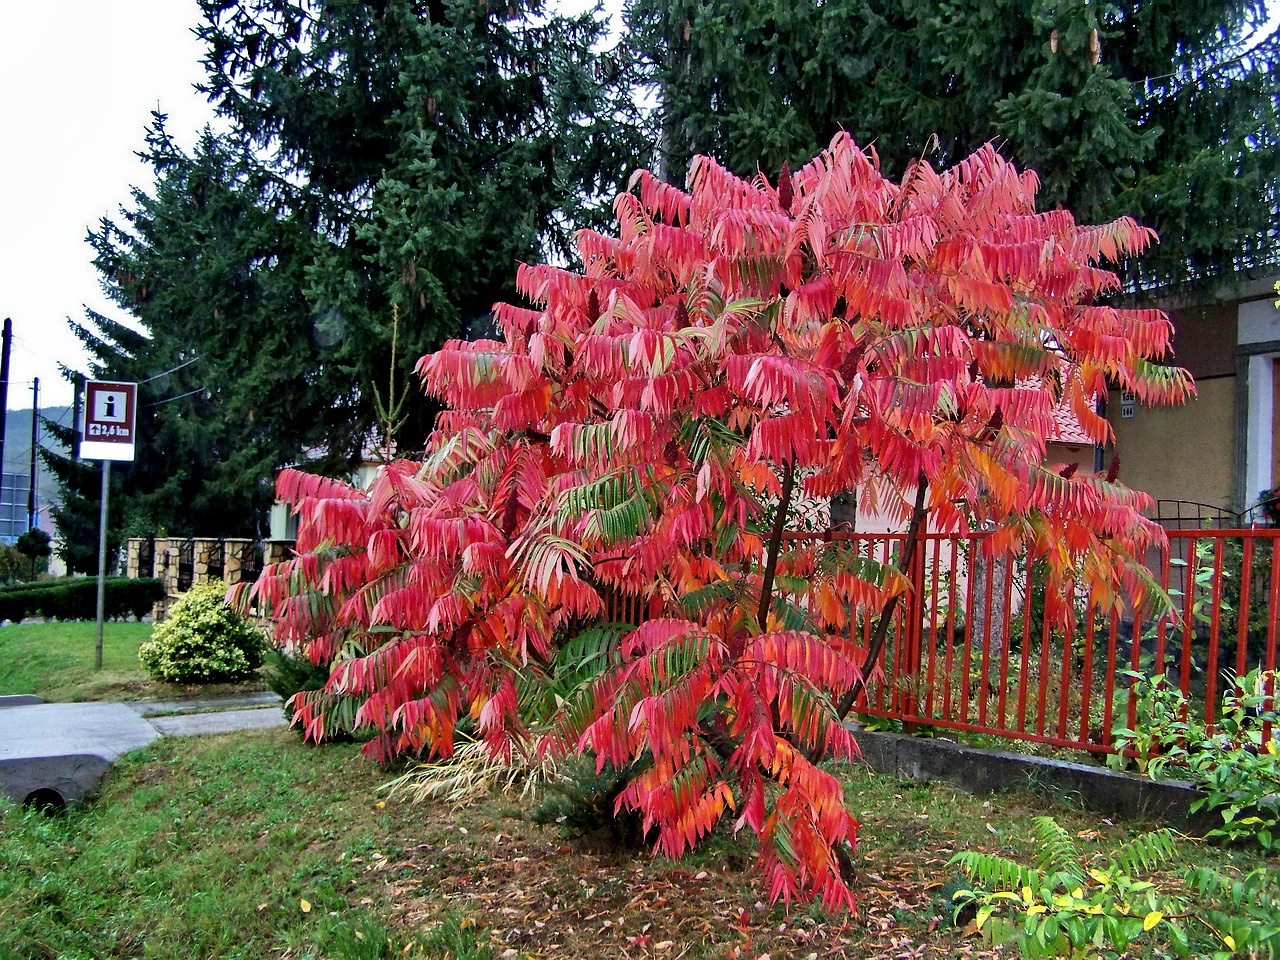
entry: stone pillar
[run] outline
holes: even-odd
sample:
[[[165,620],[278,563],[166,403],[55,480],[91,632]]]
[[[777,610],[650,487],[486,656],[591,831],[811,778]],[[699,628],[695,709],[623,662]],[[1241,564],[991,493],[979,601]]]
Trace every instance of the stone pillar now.
[[[295,540],[267,540],[263,542],[263,565],[282,562],[291,558],[294,554]]]
[[[143,538],[129,538],[128,543],[126,565],[126,576],[131,579],[136,579],[143,575],[140,570]]]
[[[250,553],[253,548],[253,540],[238,538],[229,538],[222,541],[224,554],[223,567],[223,579],[230,586],[244,581],[244,573]]]
[[[166,618],[169,605],[170,559],[169,540],[165,538],[156,538],[154,542],[154,551],[152,569],[152,576],[161,581],[165,589],[164,596],[153,607],[153,618],[154,622],[160,622]],[[176,578],[176,570],[174,576]]]
[[[192,585],[208,583],[211,578],[210,573],[210,566],[216,564],[217,556],[220,550],[220,539],[196,538],[194,542]]]

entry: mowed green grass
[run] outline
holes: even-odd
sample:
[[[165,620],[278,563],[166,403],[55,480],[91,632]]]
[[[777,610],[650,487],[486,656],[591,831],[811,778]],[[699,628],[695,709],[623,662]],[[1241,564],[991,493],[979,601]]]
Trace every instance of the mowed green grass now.
[[[954,924],[950,897],[961,877],[946,861],[957,850],[980,849],[1030,861],[1030,817],[1052,812],[1091,854],[1111,849],[1143,827],[1110,823],[1054,800],[1018,792],[977,798],[943,785],[909,784],[846,767],[847,801],[863,822],[856,859],[858,916],[828,916],[814,906],[767,905],[748,830],[734,838],[726,827],[689,858],[676,862],[592,840],[566,840],[557,828],[529,823],[529,804],[505,797],[486,798],[463,810],[384,799],[378,789],[391,775],[359,757],[355,745],[306,746],[288,729],[164,740],[125,758],[109,775],[101,795],[85,808],[52,818],[0,803],[0,960],[111,958],[264,958],[357,960],[398,957],[480,960],[569,957],[706,958],[845,956],[852,957],[991,957],[985,945]],[[1259,864],[1256,850],[1227,851],[1189,842],[1183,855],[1237,873]]]
[[[207,695],[264,688],[261,683],[226,685],[184,686],[150,680],[137,657],[138,646],[151,637],[152,623],[111,622],[104,624],[103,670],[95,671],[96,624],[89,622],[20,623],[0,627],[0,694],[35,694],[51,701],[73,701],[171,698],[194,694]]]
[[[421,953],[421,943],[391,941],[380,918],[390,912],[386,883],[356,885],[390,836],[423,808],[400,809],[392,816],[375,792],[384,777],[373,765],[355,758],[356,747],[307,748],[292,732],[279,730],[199,738],[167,739],[125,758],[112,772],[101,796],[85,808],[54,818],[0,802],[0,960],[47,958],[262,958],[271,956],[368,958]]]

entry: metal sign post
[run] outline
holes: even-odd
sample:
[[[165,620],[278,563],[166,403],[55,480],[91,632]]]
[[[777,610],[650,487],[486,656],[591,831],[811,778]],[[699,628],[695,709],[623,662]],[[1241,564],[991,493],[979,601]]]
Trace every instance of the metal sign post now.
[[[90,381],[85,384],[84,419],[79,452],[80,459],[97,459],[102,461],[102,479],[96,621],[95,670],[100,671],[103,665],[103,648],[107,538],[110,465],[112,461],[132,462],[135,457],[137,383]]]

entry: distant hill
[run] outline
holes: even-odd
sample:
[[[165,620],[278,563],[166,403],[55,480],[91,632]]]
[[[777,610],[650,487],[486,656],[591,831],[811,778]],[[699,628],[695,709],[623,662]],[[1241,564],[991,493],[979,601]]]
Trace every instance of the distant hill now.
[[[32,409],[10,409],[6,418],[3,473],[25,476],[29,475],[31,451],[31,425]],[[39,502],[42,507],[50,502],[61,502],[61,493],[56,480],[48,471],[42,461],[37,458],[37,493]],[[41,409],[41,416],[57,423],[70,424],[73,409],[69,406],[56,406]],[[51,448],[58,448],[51,435],[41,426],[39,433],[39,444]]]

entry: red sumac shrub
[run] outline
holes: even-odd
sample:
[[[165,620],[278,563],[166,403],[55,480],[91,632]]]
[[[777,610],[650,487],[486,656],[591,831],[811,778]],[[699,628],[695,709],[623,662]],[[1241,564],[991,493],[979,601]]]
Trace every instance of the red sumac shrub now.
[[[851,902],[836,852],[857,834],[838,781],[817,762],[856,752],[843,720],[883,639],[883,626],[867,650],[853,644],[849,624],[889,616],[907,584],[897,568],[852,555],[782,547],[780,519],[795,496],[827,497],[857,488],[862,501],[893,511],[917,531],[995,527],[988,549],[1031,552],[1048,569],[1050,615],[1062,616],[1067,584],[1083,580],[1102,604],[1145,594],[1139,556],[1161,533],[1138,512],[1150,501],[1107,478],[1043,464],[1062,403],[1097,442],[1110,434],[1092,399],[1115,384],[1152,403],[1181,402],[1193,389],[1185,371],[1161,365],[1172,329],[1163,313],[1091,305],[1118,282],[1102,263],[1138,253],[1153,235],[1126,218],[1100,226],[1078,226],[1067,210],[1035,211],[1035,174],[1018,171],[988,146],[947,171],[916,163],[897,184],[879,174],[876,158],[842,135],[808,165],[771,182],[736,178],[706,156],[694,159],[686,192],[641,171],[616,203],[618,236],[581,232],[582,274],[548,265],[520,266],[517,285],[533,307],[495,306],[502,341],[451,342],[419,363],[427,391],[445,403],[423,461],[390,463],[367,490],[288,470],[278,492],[299,514],[298,557],[265,571],[250,598],[276,618],[276,639],[334,667],[326,690],[298,695],[297,717],[315,740],[341,728],[377,732],[367,751],[381,762],[403,752],[448,755],[461,717],[499,754],[516,748],[591,753],[599,765],[637,770],[617,803],[640,813],[664,852],[678,856],[728,814],[760,836],[760,865],[772,898],[819,897],[832,908]],[[563,653],[605,610],[605,591],[636,597],[659,615],[622,634],[588,678],[563,696],[539,696]]]

